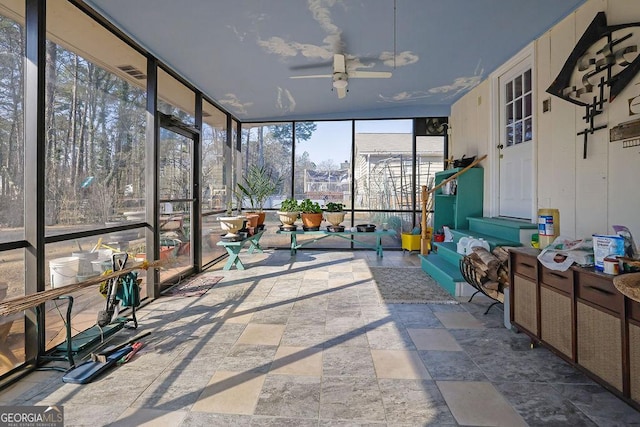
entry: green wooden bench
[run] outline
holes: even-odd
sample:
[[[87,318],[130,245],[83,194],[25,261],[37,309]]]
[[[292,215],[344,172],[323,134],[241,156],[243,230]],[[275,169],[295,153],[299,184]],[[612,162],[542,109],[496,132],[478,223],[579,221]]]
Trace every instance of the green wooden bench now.
[[[234,265],[239,270],[246,270],[239,256],[240,252],[245,244],[249,242],[248,254],[257,253],[263,253],[261,246],[260,248],[259,240],[265,231],[264,229],[240,241],[221,241],[216,244],[219,246],[223,246],[226,250],[229,256],[223,270],[230,270]]]

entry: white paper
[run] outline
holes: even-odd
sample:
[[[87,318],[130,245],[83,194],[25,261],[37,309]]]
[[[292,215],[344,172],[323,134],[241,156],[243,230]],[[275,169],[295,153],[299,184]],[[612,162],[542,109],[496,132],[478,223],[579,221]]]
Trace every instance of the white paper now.
[[[575,263],[584,266],[588,266],[593,265],[593,244],[591,239],[574,240],[559,235],[552,244],[543,249],[541,253],[537,257],[541,264],[552,270],[559,271],[566,271]]]

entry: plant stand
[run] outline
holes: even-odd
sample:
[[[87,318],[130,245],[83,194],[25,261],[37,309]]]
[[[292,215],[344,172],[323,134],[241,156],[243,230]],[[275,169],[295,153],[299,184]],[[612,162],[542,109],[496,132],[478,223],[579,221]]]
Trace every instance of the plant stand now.
[[[282,230],[275,233],[280,234],[289,234],[291,239],[290,250],[291,257],[297,254],[297,249],[302,247],[332,236],[338,237],[350,241],[355,245],[360,245],[375,250],[378,257],[383,258],[382,236],[396,236],[395,230],[383,230],[371,232],[362,232],[347,230],[341,232],[320,230],[321,231],[288,231]],[[298,244],[297,237],[299,235],[313,235],[315,238]],[[363,239],[367,236],[376,236],[376,243],[372,244],[358,239],[359,238]]]
[[[239,255],[245,243],[249,242],[250,245],[247,251],[249,254],[256,253],[262,253],[263,251],[259,244],[259,240],[264,232],[264,228],[263,230],[242,240],[230,242],[221,241],[216,244],[219,246],[223,246],[227,252],[229,256],[223,270],[229,270],[234,266],[239,270],[245,270],[245,267],[240,258]]]

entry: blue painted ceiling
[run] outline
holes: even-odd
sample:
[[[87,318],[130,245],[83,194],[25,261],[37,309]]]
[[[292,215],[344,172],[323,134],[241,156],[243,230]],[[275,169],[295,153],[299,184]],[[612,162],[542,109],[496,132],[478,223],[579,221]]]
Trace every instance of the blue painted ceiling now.
[[[585,0],[238,0],[221,1],[200,0],[85,0],[97,11],[243,122],[252,121],[393,118],[448,116],[452,104],[520,50],[582,4]],[[350,78],[346,98],[339,99],[330,78],[294,79],[289,77],[307,74],[331,74],[333,56],[336,52],[346,54],[348,71],[391,71],[393,76],[386,79]]]

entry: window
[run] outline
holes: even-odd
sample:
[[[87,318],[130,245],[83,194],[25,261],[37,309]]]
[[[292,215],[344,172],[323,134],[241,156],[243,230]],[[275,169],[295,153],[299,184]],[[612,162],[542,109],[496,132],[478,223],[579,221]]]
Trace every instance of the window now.
[[[124,212],[144,210],[145,185],[144,178],[146,115],[146,98],[144,73],[132,75],[130,70],[146,70],[146,58],[134,50],[69,3],[60,1],[47,3],[47,20],[46,111],[46,218],[48,235],[64,233],[67,225],[81,225],[85,229],[104,227],[105,222],[128,219]]]
[[[291,161],[292,145],[292,131],[293,127],[291,123],[275,123],[266,125],[258,124],[242,126],[242,159],[241,170],[245,173],[251,165],[265,166],[276,180],[281,179],[281,183],[272,196],[268,198],[265,204],[265,209],[278,208],[281,201],[290,197],[292,165]],[[245,202],[245,208],[249,207]]]
[[[324,206],[328,202],[341,203],[346,207],[351,207],[351,155],[352,121],[325,121],[321,122],[296,122],[296,143],[294,193],[296,199],[301,200],[308,198]]]
[[[20,240],[24,237],[23,221],[24,205],[24,133],[23,110],[24,76],[23,59],[25,51],[25,37],[23,25],[24,19],[24,5],[19,2],[11,2],[12,6],[20,5],[19,10],[5,9],[6,6],[0,5],[0,187],[0,223],[2,227],[10,229],[12,233],[0,233],[0,242]]]

